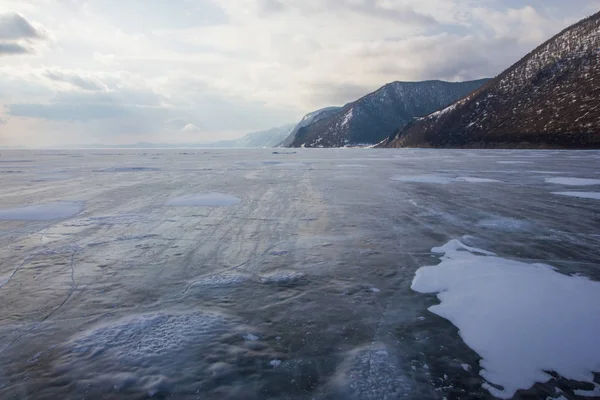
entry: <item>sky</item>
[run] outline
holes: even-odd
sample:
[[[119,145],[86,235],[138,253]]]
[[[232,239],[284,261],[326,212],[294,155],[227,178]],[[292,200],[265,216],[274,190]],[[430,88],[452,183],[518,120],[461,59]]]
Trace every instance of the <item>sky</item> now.
[[[234,138],[251,132],[296,122],[306,113],[326,106],[343,105],[393,81],[414,81],[434,79],[458,81],[495,76],[554,34],[600,9],[600,0],[539,0],[526,2],[517,0],[0,0],[0,146],[42,147],[68,145],[137,143],[201,143]]]

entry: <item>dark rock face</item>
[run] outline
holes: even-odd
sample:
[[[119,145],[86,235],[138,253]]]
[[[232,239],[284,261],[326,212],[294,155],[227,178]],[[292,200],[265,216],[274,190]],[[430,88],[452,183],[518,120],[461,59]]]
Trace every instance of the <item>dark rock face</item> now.
[[[600,12],[563,31],[536,49],[485,86],[447,108],[416,120],[392,134],[380,147],[457,147],[480,148],[600,148]]]
[[[346,145],[367,144],[375,144],[380,142],[399,127],[411,121],[414,117],[423,116],[450,104],[483,85],[487,80],[454,83],[439,81],[411,82],[396,82],[390,83],[370,94],[339,109],[330,110],[327,114],[300,127],[294,134],[293,138],[283,145],[293,147],[341,147]]]

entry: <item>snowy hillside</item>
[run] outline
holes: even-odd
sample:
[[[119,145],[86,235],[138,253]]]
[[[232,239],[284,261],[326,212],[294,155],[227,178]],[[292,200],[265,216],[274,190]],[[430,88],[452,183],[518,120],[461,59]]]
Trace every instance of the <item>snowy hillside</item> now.
[[[454,83],[439,81],[411,82],[395,82],[388,84],[356,101],[348,104],[325,118],[319,118],[300,128],[292,141],[284,144],[293,147],[338,147],[355,144],[374,144],[379,142],[400,126],[408,123],[412,118],[425,115],[446,106],[470,93],[484,84],[487,80]]]
[[[305,115],[302,119],[295,127],[292,131],[279,145],[281,147],[287,147],[291,145],[294,141],[297,134],[300,129],[305,127],[320,120],[328,117],[333,115],[341,109],[340,107],[329,107],[321,109],[312,112]]]
[[[445,109],[415,121],[389,138],[385,146],[392,147],[537,147],[599,148],[600,142],[600,12],[565,30],[536,49],[477,92]]]

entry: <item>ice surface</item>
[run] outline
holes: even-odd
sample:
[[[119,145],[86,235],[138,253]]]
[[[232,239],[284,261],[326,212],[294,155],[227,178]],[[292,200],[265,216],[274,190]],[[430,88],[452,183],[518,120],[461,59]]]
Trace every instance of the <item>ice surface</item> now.
[[[117,173],[124,172],[149,172],[160,171],[160,168],[152,167],[145,167],[133,166],[131,167],[114,167],[102,169],[94,170],[94,172],[113,172]]]
[[[502,164],[530,164],[533,162],[527,161],[497,161],[497,163]]]
[[[509,232],[514,231],[520,231],[532,228],[532,224],[528,221],[520,219],[508,218],[489,218],[479,221],[477,224],[477,226],[490,229],[495,229],[501,231]]]
[[[588,199],[599,199],[600,201],[600,192],[583,192],[573,191],[570,191],[566,192],[553,192],[553,194],[555,194],[565,196],[581,198]]]
[[[369,166],[362,164],[361,164],[338,164],[337,167],[342,168],[365,168]]]
[[[244,335],[243,338],[248,341],[258,341],[260,338],[257,336],[250,333],[248,333]]]
[[[339,398],[350,398],[370,400],[383,399],[398,399],[406,397],[415,390],[413,381],[404,373],[399,365],[396,357],[382,344],[373,344],[373,345],[355,349],[349,352],[338,373],[337,383],[342,387],[339,392],[343,395]]]
[[[444,176],[432,175],[418,175],[414,176],[398,176],[389,178],[396,181],[407,182],[424,183],[447,184],[458,182],[477,183],[496,183],[501,181],[493,179],[482,178],[474,177],[462,177],[452,178]]]
[[[213,207],[222,206],[232,206],[240,203],[241,199],[230,195],[213,192],[211,193],[204,193],[184,195],[173,198],[166,202],[165,205],[170,206],[204,206],[208,207],[213,206]]]
[[[0,220],[7,220],[42,221],[64,219],[78,215],[84,208],[84,202],[78,201],[62,201],[56,202],[38,204],[12,208],[4,208],[0,209]]]
[[[600,179],[585,179],[581,178],[563,177],[558,177],[556,178],[546,178],[545,180],[547,183],[551,183],[569,186],[583,186],[596,185],[600,185]]]
[[[593,382],[594,377],[591,371],[600,371],[600,343],[597,339],[597,334],[600,330],[600,283],[581,276],[571,276],[560,274],[550,266],[542,264],[530,264],[494,256],[491,252],[467,246],[455,239],[445,245],[431,250],[444,255],[439,265],[420,268],[416,273],[411,288],[420,293],[437,293],[441,304],[430,307],[430,311],[449,320],[459,328],[461,336],[465,343],[481,356],[481,374],[488,382],[504,387],[500,389],[490,385],[485,386],[493,395],[502,398],[511,398],[518,389],[527,389],[535,383],[548,381],[552,377],[543,371],[554,371],[565,378],[585,382]]]
[[[396,176],[389,179],[402,182],[428,183],[443,184],[448,184],[454,182],[454,179],[448,177],[433,175],[417,175],[413,176]]]
[[[570,280],[576,274],[600,280],[598,201],[555,196],[552,191],[585,190],[545,183],[546,176],[519,165],[500,169],[496,161],[534,161],[536,170],[562,171],[564,177],[599,178],[600,152],[398,149],[295,149],[296,154],[274,156],[273,149],[248,150],[160,150],[46,151],[2,150],[0,170],[22,171],[0,174],[0,209],[81,200],[84,207],[78,215],[54,220],[0,220],[0,282],[9,282],[0,288],[0,398],[92,399],[111,398],[236,399],[443,399],[490,399],[478,366],[480,359],[459,335],[452,322],[426,311],[438,298],[413,292],[409,286],[419,268],[439,262],[432,249],[462,235],[470,236],[439,250],[484,261],[500,257],[472,254],[479,248],[493,251],[505,259],[519,260],[526,272],[535,261],[553,265]],[[586,333],[596,311],[595,302],[581,307],[588,320],[574,327],[576,314],[547,301],[538,318],[552,316],[553,329],[538,328],[535,343],[572,327]],[[574,390],[593,391],[593,385],[556,379],[517,394],[516,399],[545,400],[564,388],[564,397],[575,400]],[[170,198],[215,193],[238,198],[233,207],[165,207]],[[538,295],[538,282],[518,287],[497,302]],[[503,339],[530,326],[517,319],[506,323]],[[392,176],[426,176],[425,183],[390,182]],[[576,335],[551,351],[560,355],[575,342],[587,345]],[[502,183],[472,183],[456,177],[492,178]],[[70,176],[58,183],[42,179],[57,173]],[[535,354],[525,352],[520,361],[528,366]],[[579,295],[555,295],[569,304]],[[545,286],[539,286],[540,301],[545,301]],[[118,170],[132,166],[157,170]],[[248,333],[260,340],[244,340]],[[276,369],[270,361],[283,361]],[[448,184],[426,183],[440,179]]]
[[[480,183],[491,183],[500,182],[500,181],[493,179],[486,178],[468,177],[459,177],[455,179],[455,180],[459,182]]]

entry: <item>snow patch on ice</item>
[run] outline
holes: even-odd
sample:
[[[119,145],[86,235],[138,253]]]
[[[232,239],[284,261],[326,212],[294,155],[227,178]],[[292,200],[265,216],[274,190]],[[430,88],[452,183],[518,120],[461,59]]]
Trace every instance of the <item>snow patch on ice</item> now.
[[[586,179],[582,178],[564,177],[558,177],[554,178],[546,178],[544,182],[550,183],[571,186],[583,186],[596,185],[600,185],[600,179]]]
[[[527,161],[497,161],[497,163],[502,164],[530,164],[533,162]]]
[[[444,255],[439,265],[420,268],[416,273],[411,288],[419,293],[437,293],[441,304],[428,308],[431,312],[449,320],[457,327],[464,342],[481,356],[481,375],[489,382],[504,389],[499,389],[491,385],[485,386],[493,395],[502,398],[511,398],[518,389],[527,389],[537,382],[546,382],[552,377],[543,371],[554,371],[565,378],[583,382],[593,382],[594,377],[592,371],[600,372],[600,343],[597,339],[597,333],[600,329],[600,283],[581,276],[569,276],[558,273],[553,267],[542,264],[530,264],[498,257],[487,251],[470,247],[457,240],[452,240],[448,244],[431,250]]]
[[[257,336],[250,333],[246,333],[248,334],[243,335],[243,339],[249,341],[258,341],[260,338]]]
[[[455,180],[458,182],[480,183],[491,183],[502,182],[494,179],[483,178],[473,177],[457,177]]]
[[[204,193],[184,195],[173,198],[166,202],[165,205],[170,206],[210,206],[214,207],[223,206],[231,206],[239,204],[242,200],[234,196],[215,192]]]
[[[85,203],[81,201],[58,201],[60,202],[55,202],[12,208],[0,209],[0,220],[16,220],[41,221],[63,219],[75,216],[83,210]]]
[[[569,192],[553,192],[553,194],[555,194],[565,196],[581,198],[588,199],[596,199],[600,200],[600,192],[583,192],[571,191]]]

